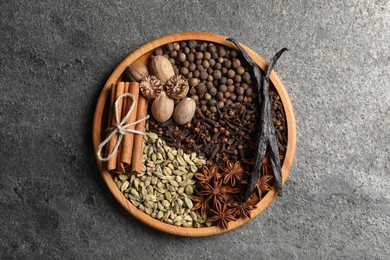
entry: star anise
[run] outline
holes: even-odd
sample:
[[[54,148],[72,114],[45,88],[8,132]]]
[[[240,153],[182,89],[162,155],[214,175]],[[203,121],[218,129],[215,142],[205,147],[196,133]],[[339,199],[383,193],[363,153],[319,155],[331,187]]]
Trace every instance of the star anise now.
[[[209,199],[205,199],[205,197],[201,196],[193,196],[192,195],[191,200],[195,202],[194,206],[193,206],[192,210],[197,210],[199,209],[202,216],[203,217],[205,217],[207,212]]]
[[[256,190],[259,197],[261,200],[261,192],[262,190],[267,191],[272,190],[272,188],[269,183],[273,178],[273,176],[271,175],[265,175],[258,179],[257,183],[256,184]]]
[[[199,195],[207,197],[207,200],[212,199],[213,204],[214,206],[219,203],[226,203],[226,200],[222,193],[221,188],[222,182],[219,182],[217,178],[215,176],[212,182],[212,185],[206,182],[200,182],[200,185],[203,189],[197,194]]]
[[[227,229],[228,223],[230,221],[234,221],[236,220],[233,214],[233,210],[231,209],[227,209],[227,205],[223,203],[223,207],[221,204],[217,204],[215,210],[213,209],[210,210],[211,212],[214,216],[210,218],[209,219],[210,222],[214,222],[217,221],[217,225],[221,226],[226,229]]]
[[[235,186],[237,180],[238,183],[242,181],[242,175],[243,169],[241,166],[239,161],[238,161],[234,163],[233,162],[228,160],[227,162],[227,166],[226,167],[222,167],[223,172],[223,183],[225,184],[229,183],[232,185],[230,186]]]
[[[214,166],[210,167],[210,169],[206,166],[204,165],[202,169],[202,172],[197,172],[195,175],[195,176],[199,181],[203,182],[207,182],[211,180],[214,176],[217,176],[219,179],[219,175],[217,171],[217,167]]]
[[[250,211],[257,208],[252,201],[253,197],[253,196],[247,201],[245,201],[240,199],[233,201],[232,202],[228,204],[232,209],[233,211],[233,215],[237,218],[239,218],[241,216],[245,216],[249,218],[251,218],[251,216]]]

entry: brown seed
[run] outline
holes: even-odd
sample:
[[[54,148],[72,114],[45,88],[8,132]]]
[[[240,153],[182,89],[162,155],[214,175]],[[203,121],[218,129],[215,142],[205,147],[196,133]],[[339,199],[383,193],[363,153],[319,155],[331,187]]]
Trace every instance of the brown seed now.
[[[187,75],[189,71],[188,68],[184,67],[181,67],[180,70],[180,74],[185,75]]]
[[[236,59],[233,59],[232,63],[232,67],[235,69],[241,66],[241,64],[240,60]]]
[[[227,86],[225,85],[220,85],[219,87],[219,91],[222,91],[220,92],[225,93],[227,90]]]
[[[193,78],[189,80],[189,83],[190,87],[194,87],[199,83],[199,79],[195,78]]]
[[[204,56],[202,52],[198,52],[195,54],[195,58],[199,60],[202,59],[203,59]]]
[[[240,68],[239,66],[236,70],[236,74],[240,75],[244,74],[245,70],[244,68],[240,66]]]
[[[184,62],[186,59],[186,54],[185,53],[181,53],[178,57],[178,59],[180,62]]]
[[[220,79],[221,77],[221,71],[219,70],[215,70],[213,73],[213,78],[216,79]]]
[[[241,82],[241,76],[239,75],[235,75],[233,79],[234,82],[239,83]]]
[[[227,77],[229,78],[233,78],[235,75],[235,74],[234,70],[229,70],[227,73]]]

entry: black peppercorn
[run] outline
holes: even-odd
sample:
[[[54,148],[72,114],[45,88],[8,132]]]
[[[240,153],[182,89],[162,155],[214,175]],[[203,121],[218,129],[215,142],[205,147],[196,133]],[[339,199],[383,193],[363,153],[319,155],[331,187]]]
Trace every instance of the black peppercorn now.
[[[215,45],[211,43],[210,45],[209,43],[208,50],[210,53],[214,53],[217,52],[217,49]]]
[[[231,66],[231,61],[228,59],[224,59],[223,66],[224,64],[224,68],[225,66],[228,70]]]
[[[162,49],[160,48],[156,48],[158,49],[155,49],[154,53],[156,56],[159,55],[163,55],[164,54]]]
[[[225,85],[220,85],[219,87],[219,91],[222,91],[220,92],[225,93],[227,90],[227,86]]]
[[[177,52],[178,51],[174,50],[170,52],[169,55],[171,58],[176,58],[177,56]]]
[[[191,71],[194,71],[196,69],[196,65],[193,63],[191,63],[188,68],[190,72]]]
[[[189,92],[191,96],[192,95],[195,95],[197,91],[196,88],[191,88]]]
[[[179,53],[178,59],[180,62],[184,62],[186,60],[186,56],[185,53],[181,53],[180,55]]]
[[[240,60],[236,59],[233,59],[232,63],[232,67],[235,69],[241,66],[241,64]]]
[[[190,87],[194,87],[199,83],[199,79],[195,78],[193,78],[189,80],[189,83]]]
[[[252,94],[252,89],[251,88],[247,88],[245,91],[245,95],[248,97],[250,97]]]
[[[195,54],[195,58],[199,60],[204,58],[202,57],[204,56],[202,52],[198,52]]]
[[[183,62],[182,65],[184,67],[188,68],[190,64],[187,60]]]
[[[205,93],[204,96],[205,101],[206,100],[210,100],[212,98],[210,93]]]
[[[250,79],[251,78],[249,73],[248,72],[244,72],[246,73],[243,73],[242,78],[244,81],[248,82]]]
[[[200,95],[201,94],[205,93],[207,89],[206,90],[206,85],[202,83],[200,83],[193,89],[196,89],[196,93]]]
[[[215,106],[211,106],[210,108],[210,112],[215,113],[217,112],[217,108]]]
[[[239,66],[236,70],[236,74],[240,75],[244,74],[245,70],[244,68],[240,66],[240,68]]]
[[[195,58],[195,57],[193,53],[189,53],[187,56],[187,60],[191,63],[194,62]]]
[[[213,73],[213,78],[217,80],[221,78],[221,71],[219,70],[215,70]]]
[[[235,74],[234,70],[229,70],[227,73],[227,77],[229,78],[233,78],[235,75]]]
[[[196,95],[192,95],[191,98],[196,102],[200,101],[199,100],[199,97]]]
[[[201,71],[199,78],[202,80],[207,80],[208,76],[209,76],[206,70],[202,70],[204,71]]]
[[[210,99],[208,102],[209,105],[212,106],[216,104],[218,102],[214,99]]]
[[[212,96],[215,96],[217,93],[217,89],[214,87],[210,89],[209,92]]]
[[[195,48],[197,45],[197,41],[193,40],[188,41],[188,44],[187,44],[189,48]]]
[[[216,95],[218,99],[218,100],[222,100],[224,98],[224,94],[221,92],[217,92],[217,95]]]
[[[180,71],[180,74],[184,75],[184,76],[188,74],[189,71],[188,68],[184,67],[181,67],[179,73]]]
[[[218,55],[221,57],[225,57],[226,53],[226,51],[224,47],[222,46],[221,46],[217,48],[218,52]]]
[[[227,80],[227,78],[225,77],[221,77],[219,80],[219,84],[223,85],[226,84]]]
[[[234,82],[239,83],[241,82],[241,76],[239,75],[235,75],[233,79]]]
[[[194,78],[198,78],[200,76],[200,72],[198,70],[194,70],[196,71],[193,71],[193,76]]]

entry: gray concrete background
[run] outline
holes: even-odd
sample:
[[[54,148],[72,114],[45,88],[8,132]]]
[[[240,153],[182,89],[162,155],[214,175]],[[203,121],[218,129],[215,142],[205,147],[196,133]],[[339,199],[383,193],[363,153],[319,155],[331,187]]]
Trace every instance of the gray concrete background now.
[[[1,0],[0,8],[0,259],[156,259],[390,259],[390,207],[390,137],[390,46],[390,4],[389,0],[365,1],[322,1],[321,5],[306,1],[155,1],[27,1]],[[267,59],[284,45],[291,50],[281,58],[276,69],[286,87],[294,105],[297,123],[297,151],[292,171],[285,187],[285,196],[278,199],[253,221],[235,230],[219,236],[204,238],[183,238],[160,233],[140,223],[123,210],[108,191],[99,174],[94,160],[91,138],[91,124],[96,101],[104,82],[119,62],[139,46],[158,37],[180,31],[210,31],[239,39]]]

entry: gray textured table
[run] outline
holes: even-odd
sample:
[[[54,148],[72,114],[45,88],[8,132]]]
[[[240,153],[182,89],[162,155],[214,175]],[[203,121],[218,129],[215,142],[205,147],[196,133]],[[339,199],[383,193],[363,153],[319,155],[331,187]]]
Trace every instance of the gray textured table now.
[[[180,1],[79,1],[42,1],[35,3],[2,0],[0,4],[0,208],[0,259],[143,259],[317,259],[362,259],[366,258],[389,259],[390,209],[390,109],[390,43],[390,4],[389,0],[367,1],[326,1],[319,5],[303,1],[191,1],[184,4]],[[91,124],[96,101],[105,80],[120,61],[139,46],[158,37],[180,31],[210,31],[239,39],[267,59],[283,46],[289,47],[290,51],[282,57],[276,68],[288,91],[295,109],[297,124],[297,150],[293,168],[285,187],[285,196],[278,199],[253,221],[231,232],[215,237],[189,239],[163,234],[140,223],[123,210],[105,187],[94,160],[91,138]]]

